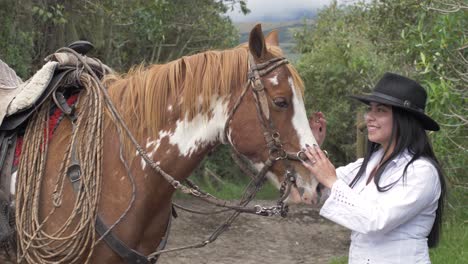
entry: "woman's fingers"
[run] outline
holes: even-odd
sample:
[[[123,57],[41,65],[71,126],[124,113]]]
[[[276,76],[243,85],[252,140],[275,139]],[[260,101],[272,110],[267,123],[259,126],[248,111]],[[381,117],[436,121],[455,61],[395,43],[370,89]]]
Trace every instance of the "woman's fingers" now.
[[[313,167],[307,162],[301,160],[302,163],[304,167],[306,167],[308,170],[313,171]]]
[[[319,159],[321,160],[327,158],[327,157],[323,152],[318,145],[314,145],[313,150],[315,152],[315,156]]]
[[[309,147],[307,145],[306,148],[304,152],[308,159],[310,163],[311,164],[312,164],[316,162],[316,158],[315,158],[313,153],[311,152]]]

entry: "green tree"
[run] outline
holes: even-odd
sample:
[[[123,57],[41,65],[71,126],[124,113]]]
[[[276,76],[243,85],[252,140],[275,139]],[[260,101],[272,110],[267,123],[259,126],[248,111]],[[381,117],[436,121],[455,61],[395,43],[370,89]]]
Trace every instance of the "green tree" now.
[[[79,39],[92,41],[98,49],[92,54],[117,70],[125,70],[135,64],[164,62],[208,49],[232,47],[238,42],[237,32],[229,19],[225,14],[231,8],[239,5],[244,12],[248,12],[244,0],[200,0],[194,5],[193,1],[185,0],[166,1],[162,0],[153,1],[147,0],[132,1],[116,0],[75,1],[67,0],[46,0],[42,1],[24,0],[0,0],[0,35],[2,39],[0,46],[0,57],[15,69],[24,78],[28,77],[43,64],[43,59],[57,49]]]
[[[359,6],[340,7],[335,3],[319,13],[316,23],[310,29],[306,29],[296,35],[298,42],[298,47],[303,53],[297,67],[306,84],[306,108],[312,112],[319,110],[326,114],[328,124],[327,139],[324,146],[332,155],[333,160],[339,165],[345,164],[355,158],[354,144],[356,123],[355,118],[358,105],[346,97],[351,94],[370,91],[375,80],[387,67],[389,60],[386,55],[381,53],[374,44],[372,40],[367,38],[370,25],[365,21],[366,10]]]
[[[316,24],[297,33],[298,48],[303,54],[298,67],[307,85],[308,109],[325,111],[329,122],[329,134],[325,147],[331,151],[337,164],[347,163],[354,158],[353,144],[356,130],[350,128],[355,127],[356,106],[345,97],[349,94],[368,92],[378,78],[386,71],[392,71],[413,77],[419,81],[427,88],[429,97],[428,106],[429,114],[441,123],[441,132],[432,134],[435,150],[442,159],[451,182],[455,183],[466,182],[463,172],[467,163],[467,147],[466,143],[467,129],[466,110],[467,86],[466,70],[467,66],[467,48],[466,31],[468,20],[465,6],[452,1],[448,12],[442,12],[429,1],[407,0],[400,1],[388,0],[359,3],[345,6],[340,6],[335,2],[320,12]]]

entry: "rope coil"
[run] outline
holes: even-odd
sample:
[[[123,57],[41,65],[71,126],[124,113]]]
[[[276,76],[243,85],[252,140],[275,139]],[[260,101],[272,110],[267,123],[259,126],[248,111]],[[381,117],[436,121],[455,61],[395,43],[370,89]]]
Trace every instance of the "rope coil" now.
[[[16,198],[17,207],[16,216],[18,239],[17,263],[88,263],[97,242],[95,227],[95,222],[101,190],[102,169],[103,121],[103,115],[102,94],[91,76],[82,72],[80,79],[85,89],[80,96],[82,100],[77,103],[80,109],[78,118],[71,135],[59,173],[55,179],[54,190],[51,198],[53,207],[50,211],[45,213],[45,217],[39,217],[41,184],[44,180],[49,138],[48,125],[50,101],[44,104],[31,120],[27,127],[24,139],[23,153],[18,171],[17,193]],[[44,231],[44,226],[62,204],[64,196],[64,185],[67,180],[67,170],[71,165],[72,147],[77,140],[77,158],[82,165],[80,178],[81,186],[80,191],[76,193],[73,207],[65,222],[58,229],[51,231]],[[40,145],[40,151],[36,150]]]

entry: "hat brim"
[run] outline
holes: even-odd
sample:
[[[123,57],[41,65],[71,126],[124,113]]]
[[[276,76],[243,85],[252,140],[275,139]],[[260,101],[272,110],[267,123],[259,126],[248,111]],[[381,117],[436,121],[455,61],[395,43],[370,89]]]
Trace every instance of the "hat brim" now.
[[[425,130],[436,131],[440,130],[438,123],[428,116],[423,113],[411,108],[403,106],[403,105],[397,103],[375,95],[369,94],[371,95],[351,95],[348,97],[355,99],[368,105],[372,102],[381,103],[387,105],[389,105],[403,109],[411,113],[417,118],[420,120]]]

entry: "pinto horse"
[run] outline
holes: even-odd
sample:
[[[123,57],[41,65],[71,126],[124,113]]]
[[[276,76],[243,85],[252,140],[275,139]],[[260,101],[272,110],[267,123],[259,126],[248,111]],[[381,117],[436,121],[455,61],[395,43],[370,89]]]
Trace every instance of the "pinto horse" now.
[[[316,144],[307,119],[303,98],[303,83],[294,68],[280,59],[282,55],[278,42],[278,35],[275,31],[264,37],[261,26],[257,24],[251,31],[248,43],[229,50],[209,51],[181,58],[163,65],[135,68],[124,76],[108,75],[104,81],[111,100],[132,134],[154,163],[178,181],[186,179],[208,153],[220,144],[229,144],[234,150],[247,158],[259,170],[273,154],[265,142],[265,129],[260,119],[265,118],[270,121],[285,153],[297,153],[306,144]],[[155,250],[165,234],[168,220],[171,216],[171,198],[175,189],[136,152],[134,147],[113,124],[115,120],[108,113],[104,117],[101,152],[95,155],[102,155],[102,180],[94,184],[100,187],[97,198],[97,212],[104,223],[112,228],[112,234],[133,251],[146,256]],[[17,253],[22,262],[32,262],[51,263],[60,258],[55,251],[67,237],[74,234],[72,230],[82,230],[79,220],[74,220],[71,207],[83,201],[76,198],[76,191],[69,182],[62,183],[61,200],[58,204],[52,197],[57,194],[57,180],[54,175],[59,175],[74,124],[65,118],[57,128],[47,147],[40,150],[48,152],[40,193],[31,198],[37,199],[37,219],[30,224],[45,235],[37,238],[35,233],[24,236],[29,242]],[[295,183],[285,202],[290,203],[317,203],[317,182],[307,171],[299,160],[293,160],[289,163],[296,173]],[[80,251],[83,257],[76,259],[67,259],[68,263],[127,263],[124,259],[115,253],[108,244],[102,242],[82,245],[78,242],[68,247]],[[273,163],[266,175],[279,188],[284,179],[286,167],[282,162]],[[262,83],[264,97],[258,98],[252,91],[254,81]],[[64,238],[51,242],[41,241],[46,237],[53,237],[63,229]],[[78,104],[77,112],[89,110]],[[94,134],[89,134],[81,139],[99,137]],[[95,234],[90,234],[96,242],[101,238]],[[77,213],[82,215],[88,212],[86,208]],[[249,88],[248,92],[242,95],[243,87]],[[48,248],[40,257],[38,251]],[[129,160],[126,165],[122,159]]]

